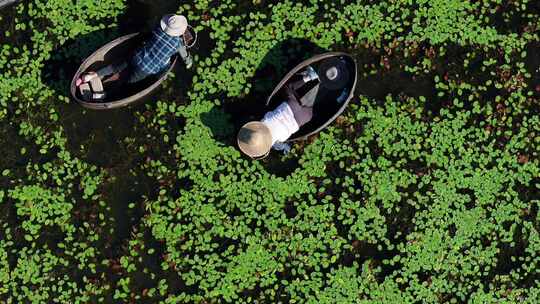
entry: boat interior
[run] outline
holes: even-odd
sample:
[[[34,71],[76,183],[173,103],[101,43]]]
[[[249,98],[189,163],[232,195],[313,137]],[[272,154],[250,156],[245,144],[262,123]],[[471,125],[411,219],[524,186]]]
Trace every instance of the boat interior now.
[[[90,83],[88,89],[85,85],[82,89],[77,90],[78,97],[88,102],[96,102],[105,103],[123,99],[134,95],[148,87],[160,79],[167,70],[159,74],[150,76],[136,83],[128,84],[126,80],[129,75],[128,69],[120,74],[120,79],[113,81],[107,81],[106,77],[100,86],[95,87]],[[93,55],[87,67],[83,72],[96,71],[110,64],[120,64],[133,56],[133,52],[141,45],[144,38],[141,34],[136,36],[108,49],[104,50]],[[83,95],[89,88],[92,94],[101,90],[105,93],[105,97],[97,99],[89,98],[87,92],[84,97]]]
[[[297,89],[297,95],[301,104],[308,104],[313,106],[313,117],[311,121],[301,127],[302,128],[290,137],[295,138],[304,136],[316,130],[330,121],[339,113],[343,110],[355,82],[356,68],[354,61],[349,56],[339,56],[339,59],[345,61],[345,65],[350,75],[349,79],[341,86],[335,89],[330,89],[326,88],[315,81],[310,81],[307,85]],[[281,102],[285,101],[287,97],[285,85],[298,80],[298,73],[286,82],[272,98],[269,103],[269,108],[273,109],[278,106]],[[321,60],[310,65],[316,72],[323,60]],[[307,67],[299,71],[301,72],[307,68]]]

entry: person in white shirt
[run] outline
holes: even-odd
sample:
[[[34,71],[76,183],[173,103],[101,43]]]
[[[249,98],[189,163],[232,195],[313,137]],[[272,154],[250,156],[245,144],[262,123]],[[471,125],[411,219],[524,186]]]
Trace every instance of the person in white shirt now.
[[[292,98],[280,104],[276,109],[265,114],[264,118],[260,121],[253,121],[246,124],[242,127],[238,134],[238,144],[242,152],[253,158],[265,157],[273,146],[275,148],[286,141],[291,135],[298,131],[300,127],[309,122],[313,116],[313,108],[300,105],[295,98]]]
[[[284,86],[287,96],[287,100],[283,102],[275,109],[265,114],[261,121],[251,121],[244,125],[240,130],[237,137],[237,142],[239,147],[242,152],[254,159],[266,157],[272,148],[276,150],[287,150],[287,146],[285,142],[304,125],[311,121],[313,117],[313,107],[316,100],[325,94],[325,90],[335,90],[343,87],[347,82],[349,78],[347,69],[342,61],[338,59],[332,58],[326,60],[321,63],[317,73],[310,65],[303,71],[296,75],[302,79],[290,82]],[[300,93],[301,97],[298,97],[299,90],[308,93]],[[324,87],[319,90],[319,84]]]

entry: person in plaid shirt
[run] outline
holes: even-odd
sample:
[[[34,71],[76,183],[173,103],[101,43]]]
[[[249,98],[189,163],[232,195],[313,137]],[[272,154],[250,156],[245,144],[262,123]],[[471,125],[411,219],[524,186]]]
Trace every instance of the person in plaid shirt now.
[[[108,76],[113,75],[104,81],[113,81],[118,79],[121,72],[128,69],[129,73],[128,83],[134,83],[142,80],[151,75],[159,74],[169,66],[171,57],[178,52],[189,69],[192,65],[192,58],[186,48],[183,37],[188,25],[186,18],[180,15],[166,15],[161,20],[160,25],[153,32],[151,37],[141,48],[136,51],[134,55],[129,61],[125,61],[118,64],[113,64],[105,67],[95,72],[90,72],[85,74],[77,81],[76,85],[79,86],[84,83],[103,79]]]

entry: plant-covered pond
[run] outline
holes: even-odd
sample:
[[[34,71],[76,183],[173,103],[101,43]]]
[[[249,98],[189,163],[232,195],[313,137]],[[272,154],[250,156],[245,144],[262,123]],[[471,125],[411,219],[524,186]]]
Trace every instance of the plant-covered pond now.
[[[333,1],[327,0],[168,1],[164,0],[32,0],[0,9],[0,238],[0,303],[537,303],[540,296],[540,38],[540,3],[530,0]],[[344,113],[329,128],[303,142],[296,143],[287,156],[274,151],[268,159],[252,162],[237,150],[235,136],[241,123],[254,115],[286,72],[304,59],[326,51],[346,51],[356,58],[360,72],[356,95]],[[97,112],[83,109],[70,98],[69,82],[82,60],[100,46],[123,34],[150,30],[164,13],[184,13],[200,34],[191,71],[178,66],[150,101],[122,109]]]

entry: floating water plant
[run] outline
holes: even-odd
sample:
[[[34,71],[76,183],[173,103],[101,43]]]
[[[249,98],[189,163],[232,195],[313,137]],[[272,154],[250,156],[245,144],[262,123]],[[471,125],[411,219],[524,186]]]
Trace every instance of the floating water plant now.
[[[0,26],[0,207],[0,303],[281,303],[536,303],[540,295],[538,280],[540,241],[540,138],[539,15],[535,1],[343,1],[197,1],[175,5],[161,1],[144,1],[150,18],[175,11],[186,15],[200,35],[193,68],[188,72],[178,69],[151,102],[107,114],[86,112],[68,99],[69,74],[88,53],[127,30],[119,26],[140,17],[132,1],[100,1],[34,0],[3,8]],[[349,108],[330,128],[306,141],[295,144],[289,155],[273,154],[264,161],[245,160],[235,146],[236,127],[244,112],[263,103],[273,85],[264,84],[281,78],[289,67],[310,56],[309,51],[342,50],[354,55],[360,68],[358,91]]]

